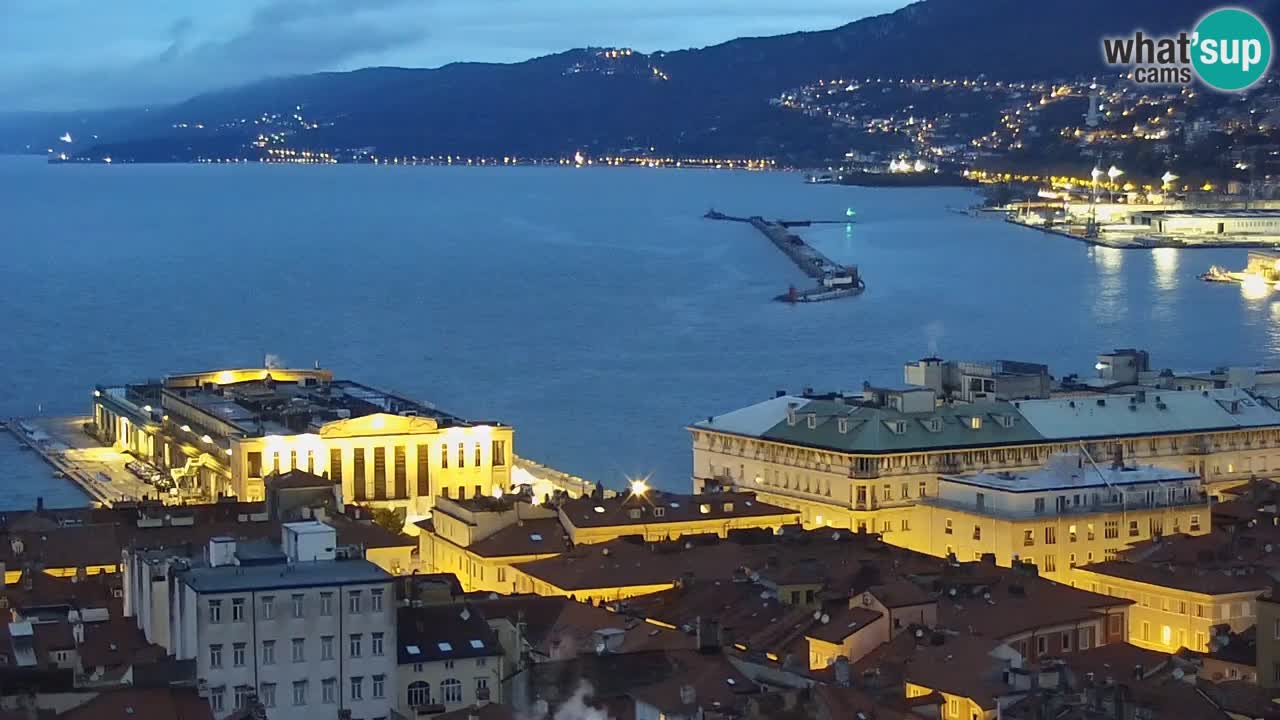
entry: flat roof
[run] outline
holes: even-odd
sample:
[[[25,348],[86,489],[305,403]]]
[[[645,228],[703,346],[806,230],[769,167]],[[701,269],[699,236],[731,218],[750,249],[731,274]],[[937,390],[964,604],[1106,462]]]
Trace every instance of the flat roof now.
[[[180,573],[181,581],[200,593],[218,593],[325,586],[367,584],[389,582],[393,579],[390,574],[367,560],[355,559],[351,560],[327,560],[259,565],[233,565],[214,567],[195,567]]]
[[[1134,214],[1159,216],[1169,218],[1189,219],[1194,218],[1232,218],[1236,217],[1249,218],[1280,218],[1280,210],[1270,209],[1194,209],[1190,210],[1147,210],[1135,212]]]
[[[1100,463],[1096,468],[1087,462],[1080,468],[1069,458],[1063,458],[1064,462],[1027,471],[980,473],[965,475],[942,475],[941,480],[955,483],[1015,493],[1088,488],[1197,480],[1199,475],[1186,471],[1154,466],[1116,469]]]

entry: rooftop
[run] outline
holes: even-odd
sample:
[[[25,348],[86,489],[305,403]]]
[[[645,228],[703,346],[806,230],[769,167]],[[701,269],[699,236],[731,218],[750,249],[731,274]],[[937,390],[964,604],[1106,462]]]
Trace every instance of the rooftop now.
[[[410,664],[467,658],[496,656],[504,654],[494,631],[488,624],[484,615],[474,607],[460,603],[417,607],[402,607],[397,610],[397,655],[399,664]]]
[[[1197,474],[1180,470],[1154,466],[1145,466],[1116,468],[1103,464],[1095,465],[1078,462],[1076,458],[1060,456],[1052,459],[1045,466],[1031,470],[942,476],[946,481],[1007,492],[1023,493],[1132,485],[1193,480],[1200,479]]]
[[[391,582],[392,576],[371,562],[361,559],[351,559],[253,565],[234,565],[214,567],[194,567],[180,573],[180,580],[200,593],[219,593],[326,586],[379,584]]]
[[[1076,569],[1159,587],[1168,587],[1208,595],[1222,595],[1240,593],[1260,593],[1272,587],[1270,577],[1252,566],[1216,568],[1167,563],[1134,562],[1122,560],[1113,560],[1082,566]]]
[[[1011,445],[1261,427],[1280,427],[1280,410],[1246,390],[1232,387],[1199,391],[1139,390],[1129,394],[939,405],[931,411],[907,413],[865,401],[859,396],[829,399],[785,395],[691,424],[690,429],[726,433],[843,452],[867,454],[972,447]],[[788,421],[788,411],[794,413],[794,422]]]
[[[800,512],[760,501],[751,493],[725,492],[690,495],[674,494],[651,489],[640,495],[627,493],[604,499],[596,499],[586,496],[566,501],[560,507],[561,516],[571,525],[579,528],[624,526],[629,525],[646,526],[664,523],[674,523],[756,517],[776,517],[780,523],[799,522]]]

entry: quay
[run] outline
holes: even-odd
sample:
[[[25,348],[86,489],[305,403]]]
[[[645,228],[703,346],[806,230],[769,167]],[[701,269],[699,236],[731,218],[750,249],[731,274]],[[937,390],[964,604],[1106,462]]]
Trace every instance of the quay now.
[[[799,291],[792,285],[787,292],[774,298],[784,302],[814,302],[858,295],[865,290],[865,284],[861,278],[856,265],[846,266],[835,262],[790,231],[790,227],[805,226],[821,223],[844,223],[849,221],[797,220],[781,220],[767,221],[762,216],[741,217],[731,216],[712,209],[703,216],[708,219],[747,223],[759,231],[806,275],[819,282],[817,286],[807,290]]]
[[[57,475],[73,482],[95,503],[109,507],[121,502],[133,501],[151,495],[160,495],[155,488],[144,483],[127,470],[126,465],[133,458],[113,448],[102,447],[81,428],[91,417],[64,417],[13,418],[0,426],[12,433],[19,443],[33,452],[46,462]]]

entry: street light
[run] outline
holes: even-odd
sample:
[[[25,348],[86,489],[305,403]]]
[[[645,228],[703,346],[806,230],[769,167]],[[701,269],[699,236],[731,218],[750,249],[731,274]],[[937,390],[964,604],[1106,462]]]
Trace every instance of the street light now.
[[[1163,187],[1168,188],[1174,180],[1178,179],[1178,176],[1174,174],[1167,170],[1161,177]]]
[[[630,490],[633,496],[644,496],[649,489],[648,485],[644,479],[635,479],[630,482]]]
[[[1107,170],[1107,175],[1111,181],[1109,185],[1109,192],[1112,203],[1113,201],[1115,179],[1124,174],[1125,173],[1114,165],[1113,165]]]

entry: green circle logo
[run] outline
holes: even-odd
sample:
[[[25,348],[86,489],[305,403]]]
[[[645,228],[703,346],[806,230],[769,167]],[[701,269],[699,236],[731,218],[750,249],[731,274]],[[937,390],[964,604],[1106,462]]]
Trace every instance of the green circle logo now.
[[[1246,89],[1255,83],[1265,74],[1271,59],[1271,38],[1267,28],[1258,17],[1247,11],[1235,8],[1225,8],[1208,13],[1194,29],[1192,62],[1201,80],[1214,89],[1225,91],[1236,91]]]

